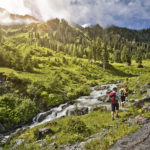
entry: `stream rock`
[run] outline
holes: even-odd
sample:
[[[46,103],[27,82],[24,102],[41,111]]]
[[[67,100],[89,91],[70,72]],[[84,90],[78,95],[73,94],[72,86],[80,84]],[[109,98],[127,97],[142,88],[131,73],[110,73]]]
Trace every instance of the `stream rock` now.
[[[7,138],[3,136],[2,140],[0,137],[0,145],[4,145],[8,143],[16,136],[18,136],[23,132],[29,128],[30,127],[26,126],[18,129],[14,132],[9,135],[9,137],[7,137]]]
[[[49,111],[48,111],[44,113],[39,114],[39,115],[36,119],[36,121],[41,122],[49,115],[53,113],[52,112],[51,110]]]
[[[67,116],[70,115],[83,115],[88,114],[88,107],[84,107],[80,108],[76,108],[78,109],[74,108],[70,110],[67,110],[66,114]]]
[[[136,132],[134,133],[129,134],[131,135],[126,136],[123,138],[117,141],[115,145],[111,148],[108,150],[150,150],[150,143],[149,145],[150,141],[150,122],[148,123],[143,125],[143,127]]]
[[[97,91],[101,90],[105,90],[109,89],[109,86],[105,85],[106,86],[97,86],[93,89]]]
[[[100,97],[99,96],[98,100],[104,102],[109,102],[109,96],[105,95]]]

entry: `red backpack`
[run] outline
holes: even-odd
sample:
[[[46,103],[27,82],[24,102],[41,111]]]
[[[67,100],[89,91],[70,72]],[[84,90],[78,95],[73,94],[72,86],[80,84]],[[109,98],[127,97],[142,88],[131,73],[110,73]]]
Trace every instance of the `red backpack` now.
[[[113,93],[113,92],[109,94],[109,96],[111,100],[111,104],[117,104],[116,95],[116,93]]]

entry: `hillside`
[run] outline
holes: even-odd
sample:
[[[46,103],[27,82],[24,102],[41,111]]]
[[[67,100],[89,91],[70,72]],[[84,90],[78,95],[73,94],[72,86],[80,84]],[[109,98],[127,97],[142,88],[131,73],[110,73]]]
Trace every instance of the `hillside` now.
[[[133,31],[132,36],[130,36],[130,30],[117,27],[112,27],[105,29],[98,25],[85,28],[82,28],[78,25],[69,25],[65,20],[54,19],[46,22],[42,22],[29,24],[20,24],[8,26],[0,25],[0,72],[1,76],[0,81],[0,125],[1,127],[0,132],[4,133],[22,126],[31,123],[33,118],[37,113],[46,111],[52,108],[69,101],[75,100],[81,96],[85,96],[90,94],[90,87],[97,85],[116,83],[117,81],[121,81],[130,86],[131,94],[129,97],[140,98],[146,95],[144,93],[140,94],[140,89],[145,87],[150,82],[148,78],[150,70],[149,64],[150,52],[150,44],[145,38],[146,34],[142,31]],[[131,126],[128,131],[134,130]],[[95,133],[100,129],[95,129],[94,132]],[[73,137],[73,141],[78,139]],[[136,96],[132,94],[136,92]],[[110,115],[106,114],[106,118]],[[92,124],[90,128],[94,128]],[[61,141],[57,141],[62,145]],[[137,81],[139,85],[136,86]]]

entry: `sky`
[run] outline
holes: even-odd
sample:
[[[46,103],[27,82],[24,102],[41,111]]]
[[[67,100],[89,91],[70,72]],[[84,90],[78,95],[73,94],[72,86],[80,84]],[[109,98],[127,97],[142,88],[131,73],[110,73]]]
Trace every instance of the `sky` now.
[[[54,18],[63,18],[70,22],[78,23],[79,24],[84,26],[95,24],[99,24],[104,27],[108,26],[113,25],[135,29],[137,29],[150,28],[150,0],[0,0],[0,7],[3,8],[7,9],[9,12],[22,15],[28,14],[33,16],[42,21],[45,21]]]

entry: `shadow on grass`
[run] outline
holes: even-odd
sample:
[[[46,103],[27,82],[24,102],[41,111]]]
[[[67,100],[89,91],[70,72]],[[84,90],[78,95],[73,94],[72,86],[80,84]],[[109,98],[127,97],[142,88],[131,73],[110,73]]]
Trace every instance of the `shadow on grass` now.
[[[128,73],[126,73],[118,69],[111,65],[109,66],[109,70],[106,71],[110,73],[113,75],[123,77],[134,77],[139,76],[134,74]]]

